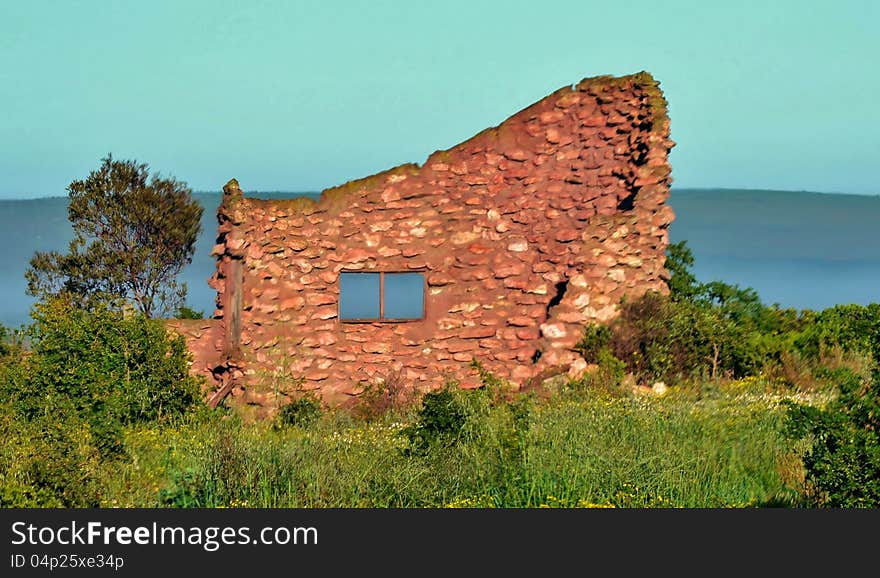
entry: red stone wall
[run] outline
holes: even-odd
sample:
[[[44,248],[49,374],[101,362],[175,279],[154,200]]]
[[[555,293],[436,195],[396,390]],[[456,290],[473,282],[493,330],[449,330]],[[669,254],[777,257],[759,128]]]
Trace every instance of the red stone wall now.
[[[220,376],[215,374],[215,369],[224,369],[222,363],[223,359],[222,326],[216,319],[173,319],[166,322],[166,327],[183,336],[192,355],[191,373],[206,377],[204,394],[209,397],[216,389]]]
[[[303,377],[303,388],[318,390],[328,402],[339,402],[362,390],[362,384],[397,377],[420,389],[436,388],[449,378],[474,386],[473,358],[496,375],[521,385],[547,368],[568,367],[579,358],[573,350],[585,322],[613,319],[619,298],[651,290],[666,291],[664,262],[672,211],[666,203],[671,179],[667,156],[671,146],[666,104],[656,82],[646,73],[621,78],[597,77],[560,90],[454,148],[432,154],[422,166],[406,165],[325,191],[317,203],[306,199],[268,201],[244,197],[234,179],[225,187],[216,248],[218,271],[211,283],[219,292],[211,340],[225,343],[216,364],[231,362],[236,378],[232,392],[237,401],[271,407],[283,402],[295,377]],[[344,270],[379,271],[424,271],[427,279],[426,319],[407,323],[345,323],[338,319],[339,273]],[[239,301],[240,321],[232,322]]]

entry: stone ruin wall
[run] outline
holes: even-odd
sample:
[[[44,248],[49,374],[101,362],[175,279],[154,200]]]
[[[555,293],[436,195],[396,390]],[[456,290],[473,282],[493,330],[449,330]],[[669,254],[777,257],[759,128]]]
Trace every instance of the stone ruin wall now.
[[[597,77],[562,89],[458,146],[432,154],[421,167],[411,164],[324,191],[320,200],[258,200],[244,196],[233,179],[224,189],[224,200],[218,212],[217,272],[209,282],[219,293],[214,319],[177,323],[195,355],[194,369],[212,376],[212,388],[221,387],[213,402],[231,392],[234,401],[272,408],[284,403],[294,377],[303,377],[302,388],[317,390],[328,403],[339,403],[360,392],[364,384],[395,378],[422,390],[437,388],[450,378],[467,387],[478,385],[472,358],[492,373],[521,386],[541,375],[586,365],[573,349],[587,321],[606,322],[616,315],[619,299],[653,290],[665,292],[665,251],[673,212],[666,203],[671,179],[667,155],[672,146],[665,102],[656,82],[646,73],[621,78]],[[399,323],[349,323],[338,320],[339,272],[344,271],[423,271],[427,280],[425,320]]]

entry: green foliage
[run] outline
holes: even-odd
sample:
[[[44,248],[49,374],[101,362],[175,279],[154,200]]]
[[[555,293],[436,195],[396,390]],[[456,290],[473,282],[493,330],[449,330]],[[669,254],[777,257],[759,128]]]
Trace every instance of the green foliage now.
[[[579,399],[586,395],[604,394],[614,397],[627,394],[624,384],[624,380],[627,370],[627,364],[613,355],[609,347],[603,347],[595,357],[595,368],[585,372],[579,379],[565,382],[560,389],[560,393],[572,399]]]
[[[311,425],[320,418],[322,412],[320,402],[316,396],[302,395],[281,407],[274,419],[274,426],[279,429],[292,426],[307,427]]]
[[[834,377],[839,386],[839,396],[824,408],[790,403],[788,411],[788,431],[793,438],[807,438],[812,442],[803,457],[807,486],[807,496],[812,506],[844,508],[864,507],[873,508],[880,506],[880,382],[863,380],[846,369],[837,372]]]
[[[628,369],[641,381],[661,381],[670,382],[702,378],[715,379],[722,376],[742,376],[754,371],[759,360],[752,343],[744,329],[726,316],[722,308],[686,301],[675,301],[657,293],[648,293],[640,298],[622,303],[620,316],[611,324],[610,348],[615,357],[626,361]]]
[[[594,364],[599,363],[599,356],[602,351],[608,349],[611,341],[612,334],[610,328],[606,325],[595,323],[590,323],[585,326],[583,334],[575,349],[582,355],[586,362]]]
[[[817,356],[823,347],[839,346],[845,351],[857,351],[870,354],[875,361],[880,361],[880,303],[872,303],[866,306],[854,305],[838,305],[824,310],[812,316],[811,322],[797,338],[797,346],[808,355]]]
[[[7,505],[41,506],[204,507],[705,507],[762,505],[782,495],[791,504],[800,464],[791,457],[800,443],[781,436],[781,411],[765,400],[742,397],[739,387],[719,385],[719,395],[699,402],[672,393],[661,398],[598,395],[586,389],[577,396],[518,396],[494,400],[487,387],[465,392],[450,384],[447,392],[434,392],[413,416],[390,415],[367,422],[352,418],[346,410],[327,410],[307,428],[274,426],[266,422],[245,423],[232,413],[203,410],[172,420],[138,422],[122,426],[123,455],[102,455],[92,423],[71,413],[50,413],[26,422],[9,404],[0,405],[0,433],[8,442],[0,446],[0,499]],[[44,456],[57,456],[52,464]]]
[[[108,155],[97,170],[92,171],[86,179],[73,181],[68,187],[68,217],[75,231],[66,255],[55,251],[35,253],[26,274],[29,294],[42,298],[63,293],[85,307],[94,300],[121,298],[133,303],[146,317],[170,314],[184,303],[186,285],[175,281],[182,268],[191,262],[201,224],[202,206],[191,196],[191,191],[184,182],[149,174],[149,166],[131,161],[117,161]]]
[[[96,507],[100,499],[96,483],[99,471],[125,457],[125,425],[161,422],[182,414],[193,407],[200,398],[198,381],[188,373],[188,352],[182,337],[169,335],[162,322],[97,303],[90,309],[79,309],[63,298],[54,298],[33,307],[34,322],[27,329],[32,349],[0,362],[0,407],[3,411],[0,433],[8,443],[7,451],[0,453],[0,497],[7,505]]]
[[[629,369],[641,380],[660,379],[670,382],[685,380],[735,378],[767,372],[782,376],[793,386],[816,382],[812,375],[824,362],[822,352],[833,346],[855,344],[855,335],[865,336],[866,325],[870,325],[871,314],[860,316],[848,308],[843,316],[834,308],[820,314],[765,305],[754,290],[718,281],[699,283],[690,270],[695,260],[683,241],[668,247],[667,267],[671,273],[669,298],[650,294],[622,305],[622,315],[612,326],[611,348],[616,356],[627,361]],[[861,337],[859,351],[865,351],[865,339]]]
[[[11,350],[11,346],[9,343],[9,330],[4,326],[0,323],[0,357],[8,356]]]
[[[423,396],[421,407],[417,414],[416,421],[403,431],[404,436],[409,440],[411,448],[417,452],[423,451],[434,445],[453,445],[474,434],[475,417],[486,411],[489,406],[488,392],[481,390],[460,390],[455,383],[449,382],[441,389],[427,393]]]
[[[96,474],[100,463],[100,452],[92,442],[92,434],[88,423],[80,416],[74,414],[56,413],[41,415],[29,421],[22,420],[9,403],[1,403],[0,408],[0,434],[5,442],[0,447],[0,507],[95,507],[99,502]]]
[[[691,268],[694,264],[694,258],[692,252],[684,240],[679,242],[668,245],[666,252],[666,259],[665,266],[670,275],[667,283],[672,300],[693,300],[699,292],[700,286],[696,278],[691,272]]]
[[[182,508],[195,508],[217,506],[210,502],[210,498],[207,493],[205,480],[199,477],[197,472],[187,470],[182,472],[173,472],[171,479],[171,488],[159,490],[158,497],[159,504],[163,507]]]
[[[604,382],[613,389],[619,385],[623,379],[627,368],[626,363],[615,356],[608,348],[604,348],[600,352],[597,358],[598,374]]]
[[[11,358],[19,356],[23,353],[25,346],[25,337],[23,329],[11,329],[0,324],[0,363],[2,363],[4,358]]]
[[[185,305],[181,305],[175,313],[174,318],[179,319],[204,319],[204,312],[193,309]]]
[[[457,440],[463,431],[466,421],[467,413],[457,394],[450,386],[439,391],[426,393],[422,400],[422,407],[418,414],[418,421],[414,428],[407,432],[410,442],[417,447],[423,447],[435,441],[442,440],[453,442]]]
[[[0,393],[27,417],[62,409],[88,415],[112,416],[122,423],[152,420],[179,414],[193,406],[199,398],[199,383],[188,371],[189,354],[183,337],[170,335],[162,322],[148,319],[140,314],[128,315],[100,303],[90,310],[77,308],[59,297],[34,306],[34,322],[28,330],[32,343],[32,353],[22,361],[25,372]]]

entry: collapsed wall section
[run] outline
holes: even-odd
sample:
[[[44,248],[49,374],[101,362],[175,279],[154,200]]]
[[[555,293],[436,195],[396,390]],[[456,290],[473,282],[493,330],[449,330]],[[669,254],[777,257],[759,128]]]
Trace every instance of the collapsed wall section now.
[[[473,360],[496,375],[521,385],[549,370],[577,364],[576,344],[586,322],[613,319],[619,298],[651,290],[666,291],[664,261],[672,212],[666,203],[671,179],[667,156],[671,146],[665,102],[656,82],[646,72],[622,78],[597,77],[560,90],[456,147],[432,154],[422,167],[410,164],[324,191],[317,203],[306,199],[268,201],[245,197],[233,179],[224,189],[224,200],[218,212],[217,274],[209,282],[218,292],[213,341],[235,386],[226,385],[236,401],[271,409],[280,405],[299,388],[317,390],[329,403],[340,402],[362,391],[366,384],[395,379],[425,391],[452,379],[467,387],[477,385]],[[339,320],[339,274],[344,271],[422,271],[427,282],[425,319],[401,323],[350,323]]]

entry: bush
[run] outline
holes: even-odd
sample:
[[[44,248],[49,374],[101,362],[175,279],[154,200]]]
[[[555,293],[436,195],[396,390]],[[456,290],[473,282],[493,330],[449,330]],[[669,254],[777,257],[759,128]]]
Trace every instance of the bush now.
[[[26,329],[32,343],[31,350],[0,363],[0,401],[9,411],[6,429],[13,432],[21,452],[15,456],[16,467],[2,472],[5,491],[24,500],[36,500],[45,505],[90,506],[98,502],[89,489],[90,473],[102,459],[121,455],[124,450],[122,426],[127,423],[155,420],[181,414],[199,399],[199,384],[189,373],[187,351],[182,338],[169,336],[161,322],[148,320],[140,314],[128,316],[107,307],[96,307],[92,310],[77,309],[61,298],[36,305],[33,311],[34,323]]]
[[[806,354],[812,357],[819,357],[823,347],[839,346],[843,351],[854,351],[871,354],[875,361],[880,360],[880,304],[873,303],[866,306],[856,305],[838,305],[824,310],[814,315],[796,341],[797,346]]]
[[[598,393],[618,397],[628,394],[629,381],[624,382],[627,371],[627,364],[613,355],[609,347],[602,347],[599,352],[591,357],[594,366],[582,374],[579,378],[561,383],[558,391],[567,399],[580,399],[584,396],[591,397]]]
[[[26,338],[23,328],[13,329],[4,326],[0,323],[0,365],[5,360],[13,360],[23,354],[26,346]]]
[[[847,369],[841,369],[832,376],[839,385],[840,395],[824,409],[790,403],[787,414],[789,434],[796,439],[807,438],[813,442],[803,456],[807,487],[806,496],[812,506],[845,508],[862,507],[877,508],[880,504],[880,380],[865,381]]]
[[[467,413],[455,392],[448,387],[438,391],[426,393],[422,401],[422,407],[418,414],[417,433],[420,441],[432,441],[438,439],[454,440],[459,437],[465,425]]]
[[[724,376],[741,376],[757,370],[762,360],[757,350],[757,345],[741,327],[725,317],[720,309],[706,304],[672,300],[657,293],[648,293],[640,298],[622,303],[620,315],[611,325],[610,349],[614,356],[626,362],[628,370],[643,382],[661,380],[667,382],[705,378],[714,379]]]
[[[422,399],[422,406],[418,412],[416,421],[402,431],[409,441],[412,450],[422,451],[434,445],[453,445],[467,437],[473,437],[476,417],[488,411],[490,402],[488,392],[481,390],[463,390],[458,388],[457,384],[450,382],[439,390],[426,393]]]
[[[10,353],[11,347],[9,340],[9,332],[7,328],[0,323],[0,357],[5,357]]]
[[[587,363],[595,364],[599,363],[599,356],[602,351],[608,349],[612,335],[610,328],[608,326],[595,323],[590,323],[584,329],[583,336],[574,348],[580,353]]]
[[[205,316],[203,311],[199,311],[185,305],[181,305],[176,311],[174,317],[178,319],[187,319],[191,320],[196,319],[203,319]]]
[[[746,377],[773,368],[777,371],[789,361],[798,358],[795,340],[812,321],[812,313],[764,305],[755,290],[719,281],[699,283],[689,269],[695,260],[685,242],[669,245],[666,264],[671,276],[668,284],[671,294],[648,293],[637,299],[622,302],[619,317],[611,324],[608,345],[613,355],[627,363],[627,369],[641,381],[661,380],[666,382]],[[607,334],[592,326],[588,326],[579,348],[587,361],[592,361],[604,345]],[[818,363],[818,346],[806,357],[807,363],[812,368]]]
[[[0,433],[4,441],[0,454],[0,507],[94,507],[100,505],[95,479],[100,463],[100,451],[93,442],[93,437],[89,424],[79,416],[54,413],[40,416],[36,419],[26,422],[18,418],[9,406],[0,407]]]
[[[315,396],[303,395],[281,407],[275,418],[274,425],[275,429],[281,429],[292,426],[307,427],[319,419],[322,412],[320,402]]]
[[[102,467],[108,467],[125,454],[123,425],[177,417],[195,405],[200,397],[199,382],[189,374],[188,353],[182,337],[169,334],[161,321],[149,320],[141,314],[127,315],[114,308],[96,304],[91,310],[78,309],[63,299],[52,299],[34,306],[32,324],[27,330],[32,349],[7,357],[0,365],[0,434],[8,443],[0,454],[0,499],[3,505],[92,507],[99,505],[100,498],[96,483]]]
[[[182,336],[171,336],[161,321],[151,320],[140,314],[128,315],[106,306],[97,306],[91,310],[78,309],[61,298],[35,305],[33,316],[35,320],[28,330],[33,343],[31,354],[22,360],[23,367],[15,385],[0,394],[13,401],[17,409],[29,418],[62,407],[80,414],[100,417],[99,421],[114,419],[126,423],[154,420],[182,414],[200,399],[199,380],[189,374],[189,354]]]

